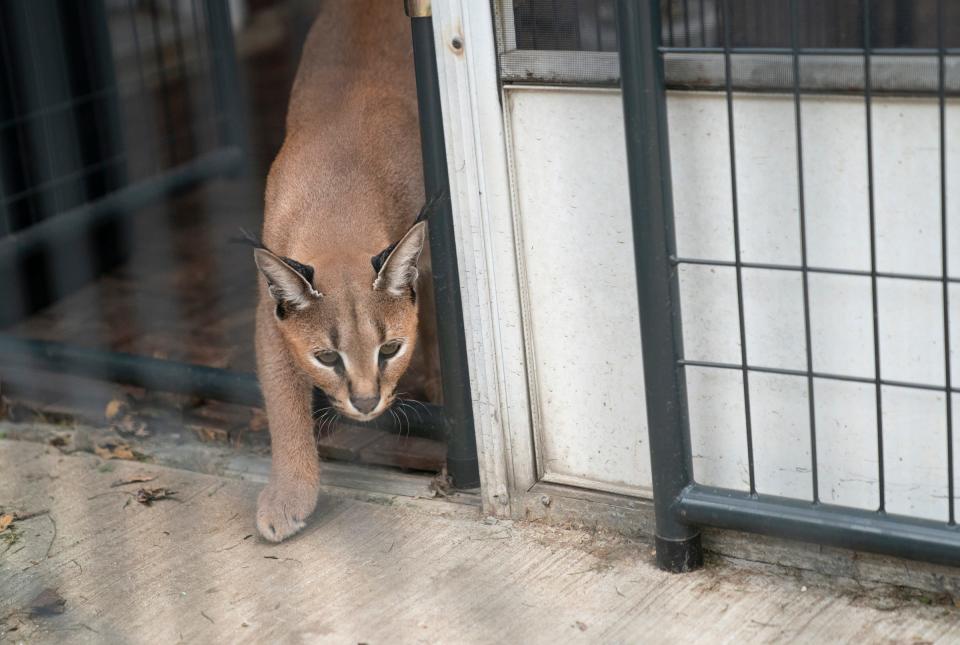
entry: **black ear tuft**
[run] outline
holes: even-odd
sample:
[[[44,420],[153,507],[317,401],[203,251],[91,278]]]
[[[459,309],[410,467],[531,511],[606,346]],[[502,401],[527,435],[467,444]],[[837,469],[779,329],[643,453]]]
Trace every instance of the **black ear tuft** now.
[[[428,217],[434,210],[447,196],[446,188],[445,188],[431,196],[421,209],[414,223],[418,223],[427,219]]]
[[[384,263],[396,246],[398,242],[394,242],[378,254],[371,257],[371,263],[375,273],[379,273]]]
[[[258,248],[267,250],[262,240],[245,229],[241,227],[239,228],[240,236],[236,236],[229,238],[229,242],[249,245],[254,248]]]
[[[262,240],[245,229],[241,227],[239,230],[241,235],[230,238],[229,242],[244,244],[248,245],[256,249],[261,249],[272,252],[265,245]],[[313,284],[314,272],[313,267],[284,256],[277,256],[287,264],[292,269],[305,278],[309,283]]]
[[[416,224],[422,221],[426,220],[440,202],[448,196],[445,188],[439,192],[434,194],[424,205],[419,212],[414,222]],[[375,273],[379,273],[387,257],[391,254],[398,244],[399,240],[390,245],[378,254],[371,257],[371,263]]]
[[[314,273],[314,269],[313,267],[299,262],[290,258],[280,256],[282,260],[306,279],[309,283],[313,284]]]

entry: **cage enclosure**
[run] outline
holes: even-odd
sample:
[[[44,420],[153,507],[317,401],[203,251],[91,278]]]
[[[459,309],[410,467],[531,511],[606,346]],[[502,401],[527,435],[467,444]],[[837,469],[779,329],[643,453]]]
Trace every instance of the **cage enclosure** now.
[[[285,109],[301,45],[314,7],[293,2],[254,2],[254,15],[274,18],[235,35],[227,0],[94,0],[88,3],[15,0],[0,7],[0,171],[0,373],[3,395],[16,404],[7,407],[23,418],[75,417],[102,425],[111,401],[139,418],[127,423],[147,434],[164,427],[174,433],[185,424],[203,441],[247,443],[258,451],[267,447],[261,395],[254,371],[253,325],[256,279],[249,248],[229,243],[243,230],[258,231],[262,220],[263,178],[282,141]],[[463,360],[455,254],[450,247],[449,213],[442,205],[429,223],[443,356],[444,401],[416,401],[361,428],[323,418],[317,429],[319,451],[327,458],[450,475],[444,482],[468,489],[478,484],[468,385],[457,374]],[[429,18],[412,18],[428,195],[442,190],[446,177]],[[123,430],[123,419],[108,418],[115,429]],[[315,392],[317,410],[324,408],[323,394]],[[102,385],[109,382],[124,384],[127,390]],[[385,10],[404,11],[400,3]]]

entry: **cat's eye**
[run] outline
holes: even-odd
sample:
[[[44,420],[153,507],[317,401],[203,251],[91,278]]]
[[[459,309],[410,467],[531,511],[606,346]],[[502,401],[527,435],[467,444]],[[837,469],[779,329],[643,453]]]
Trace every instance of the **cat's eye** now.
[[[380,351],[380,356],[384,358],[388,358],[394,356],[398,352],[402,345],[401,341],[392,341],[381,346]]]
[[[339,354],[337,352],[330,350],[325,350],[314,353],[316,358],[321,364],[328,366],[334,366],[339,362],[340,358]]]

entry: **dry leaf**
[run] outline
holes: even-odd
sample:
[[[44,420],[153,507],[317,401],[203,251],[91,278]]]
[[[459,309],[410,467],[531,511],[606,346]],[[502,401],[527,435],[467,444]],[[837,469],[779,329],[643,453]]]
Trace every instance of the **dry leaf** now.
[[[137,475],[124,480],[118,480],[112,483],[110,487],[117,487],[130,484],[137,483],[144,483],[152,481],[156,479],[156,476],[141,475]]]
[[[149,432],[147,431],[145,422],[133,416],[128,414],[118,421],[114,423],[113,427],[120,433],[129,434],[133,434],[136,436],[148,436]]]
[[[8,528],[12,524],[14,520],[14,516],[11,514],[4,514],[0,516],[0,532],[2,532]]]
[[[123,399],[112,399],[107,405],[105,411],[105,418],[109,421],[113,421],[125,415],[129,414],[129,406]]]
[[[69,440],[68,437],[57,435],[49,440],[49,445],[56,447],[62,447],[66,446]]]
[[[187,427],[195,433],[202,442],[224,442],[228,440],[229,436],[228,432],[224,429],[202,425],[189,424]]]
[[[97,455],[104,459],[112,459],[135,460],[137,459],[132,449],[126,444],[116,444],[108,442],[100,446],[95,446],[94,450]]]
[[[176,491],[169,490],[165,488],[154,488],[150,489],[144,488],[140,488],[136,493],[136,498],[139,503],[147,505],[151,505],[153,501],[157,501],[171,498],[176,495]]]

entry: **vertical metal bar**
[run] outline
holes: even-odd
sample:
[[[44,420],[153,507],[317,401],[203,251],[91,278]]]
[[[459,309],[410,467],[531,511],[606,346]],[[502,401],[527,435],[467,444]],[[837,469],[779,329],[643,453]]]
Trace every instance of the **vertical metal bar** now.
[[[457,488],[471,488],[480,485],[479,472],[469,379],[465,378],[468,368],[455,241],[450,200],[444,199],[430,220],[429,229],[438,336],[440,351],[444,417],[448,425],[447,469]],[[425,193],[429,196],[449,191],[449,186],[432,17],[411,17],[415,72],[418,98]]]
[[[949,250],[947,196],[945,89],[945,48],[944,27],[945,21],[943,0],[937,0],[938,91],[939,125],[940,197],[941,203],[941,254],[944,345],[945,367],[945,397],[947,429],[947,445],[946,449],[948,482],[948,520],[951,525],[956,523],[955,510],[953,432],[951,358],[948,272],[949,268],[948,255]]]
[[[598,44],[597,49],[601,51],[603,50],[603,40],[601,31],[600,18],[599,2],[593,3],[594,17],[594,22],[597,41]]]
[[[870,235],[870,246],[872,310],[876,387],[875,392],[877,432],[878,462],[879,512],[885,512],[885,471],[884,462],[881,373],[878,301],[875,205],[874,189],[872,123],[871,34],[871,12],[870,7],[872,0],[863,0],[864,76],[864,86],[866,118],[868,204]]]
[[[675,39],[673,19],[673,0],[666,0],[665,2],[667,9],[667,21],[669,37],[669,45],[674,48],[675,44]]]
[[[686,409],[683,369],[678,363],[683,354],[677,268],[669,261],[674,252],[673,214],[663,61],[658,49],[663,34],[659,2],[638,3],[631,0],[617,0],[619,51],[639,304],[656,524],[656,559],[659,567],[672,572],[690,571],[703,565],[703,557],[699,529],[679,522],[673,505],[685,488],[693,485],[693,472]]]
[[[689,13],[689,7],[688,0],[683,0],[684,23],[685,35],[685,42],[687,47],[691,46],[690,28]]]
[[[216,99],[210,83],[204,80],[212,76],[209,49],[206,36],[208,30],[206,25],[201,26],[197,5],[200,0],[191,0],[192,36],[195,41],[198,74],[201,87],[200,92],[203,95],[199,103],[205,112],[209,112],[212,121],[216,120]],[[209,134],[204,131],[204,135]]]
[[[743,384],[749,484],[750,494],[756,494],[756,488],[750,398],[749,375],[746,340],[739,217],[736,156],[732,85],[731,58],[731,24],[728,0],[722,0],[722,8],[724,27],[723,41],[725,85],[728,119],[729,152],[731,179],[733,231],[734,236],[735,266],[741,353],[742,376]]]
[[[137,19],[136,7],[133,0],[127,0],[127,8],[130,18],[138,76],[141,100],[144,102],[145,107],[151,104],[150,95],[146,81],[143,68],[143,54]],[[147,127],[153,150],[149,157],[154,160],[154,169],[160,171],[162,167],[159,161],[159,147],[158,138],[154,123],[149,123]]]
[[[705,12],[704,8],[705,0],[699,0],[699,17],[700,21],[701,41],[701,47],[707,47],[707,39],[705,17]]]
[[[173,165],[179,161],[178,148],[178,140],[176,136],[170,137],[171,134],[175,135],[174,122],[171,103],[171,91],[167,76],[167,71],[164,53],[164,44],[161,38],[159,9],[156,2],[150,2],[149,6],[151,26],[153,37],[153,52],[160,85],[162,113],[165,133],[169,136],[164,137],[167,146],[168,164]]]
[[[808,274],[807,266],[808,262],[806,234],[805,188],[804,175],[800,87],[799,43],[797,34],[799,19],[797,8],[797,0],[790,0],[791,47],[793,51],[793,87],[795,118],[798,183],[798,200],[800,227],[801,267],[807,378],[812,482],[812,499],[814,503],[819,503],[819,494],[817,456],[817,441],[813,376]]]
[[[192,109],[193,103],[190,77],[187,69],[184,48],[184,42],[179,3],[171,1],[169,9],[172,16],[174,34],[176,58],[180,85],[184,94],[184,99],[181,103],[180,117],[192,120]],[[178,143],[182,135],[186,137],[186,147],[188,157],[195,154],[196,143],[193,128],[184,133],[174,133]]]
[[[218,112],[226,117],[220,121],[221,146],[237,146],[246,152],[249,148],[244,127],[245,117],[242,106],[240,84],[232,26],[227,0],[204,0],[206,26],[212,52],[210,63],[213,77],[214,94]]]

